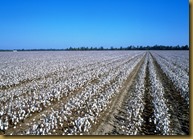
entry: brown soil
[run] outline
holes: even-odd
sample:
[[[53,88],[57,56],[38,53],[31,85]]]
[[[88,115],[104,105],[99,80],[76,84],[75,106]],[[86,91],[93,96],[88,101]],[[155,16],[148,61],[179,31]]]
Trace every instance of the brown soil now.
[[[121,129],[120,126],[127,125],[127,121],[126,117],[127,113],[127,102],[130,94],[134,89],[135,83],[137,79],[137,76],[141,67],[144,62],[146,54],[127,78],[127,79],[122,86],[123,86],[118,95],[114,97],[109,105],[107,110],[101,113],[98,121],[87,134],[92,135],[126,135],[126,132]],[[161,69],[159,65],[156,61],[151,52],[147,52],[152,56],[156,72],[157,75],[164,88],[164,93],[165,91],[164,97],[167,99],[166,104],[169,110],[168,111],[170,115],[170,123],[171,135],[189,135],[189,121],[190,117],[189,112],[190,110],[188,105],[185,100],[175,88],[172,82],[164,73]],[[142,115],[143,122],[137,134],[140,135],[160,135],[163,134],[156,130],[156,126],[153,121],[154,117],[154,106],[153,106],[151,93],[149,88],[150,86],[148,63],[147,64],[145,76],[145,88],[144,101],[143,99],[144,105],[144,109]],[[34,119],[38,120],[41,114],[49,112],[51,108],[48,107],[39,113],[34,113],[31,117],[27,118],[24,122],[20,122],[21,126],[16,129],[10,128],[4,133],[0,133],[1,134],[9,134],[14,131],[16,133],[25,129],[26,125],[25,121],[30,122]],[[55,107],[57,108],[61,103],[65,103],[68,99],[76,94],[82,90],[78,89],[78,90],[73,92],[71,96],[62,98],[60,101],[56,101],[52,103],[52,108]],[[97,79],[93,79],[95,80],[89,82],[93,83],[97,83]],[[122,65],[119,65],[117,68]],[[129,62],[130,61],[125,62],[125,63]],[[80,88],[84,88],[84,86]],[[111,81],[114,82],[114,80]]]
[[[109,105],[111,106],[110,109],[100,116],[102,117],[99,123],[100,124],[95,125],[94,129],[93,127],[92,130],[91,135],[105,135],[114,130],[114,128],[116,128],[114,121],[115,121],[115,116],[121,111],[125,112],[124,111],[124,109],[122,109],[122,104],[124,101],[128,93],[129,88],[130,88],[133,83],[136,76],[143,62],[144,62],[145,56],[143,58],[135,68],[131,74],[127,77],[127,79],[124,84],[122,89],[120,91],[119,95],[115,97],[111,104]]]
[[[126,135],[126,131],[125,131],[120,127],[123,126],[127,126],[129,122],[126,118],[127,116],[127,103],[130,93],[130,92],[134,91],[135,81],[140,68],[144,60],[144,57],[143,59],[136,67],[136,68],[128,78],[129,79],[125,82],[124,86],[120,92],[120,95],[115,98],[111,105],[110,109],[101,116],[102,117],[98,125],[95,125],[95,128],[92,129],[92,135]],[[156,61],[154,57],[153,59],[153,63],[155,67],[156,73],[158,77],[164,88],[164,93],[165,91],[164,97],[167,99],[166,104],[168,108],[168,112],[171,116],[170,117],[170,135],[189,135],[189,118],[190,120],[189,113],[189,107],[186,102],[185,100],[175,88],[173,83],[172,82],[164,73]],[[161,132],[156,130],[156,126],[153,121],[154,119],[154,107],[152,103],[152,97],[150,93],[149,86],[150,86],[149,73],[148,64],[147,66],[145,80],[145,85],[144,104],[144,110],[142,114],[143,121],[144,121],[140,129],[137,134],[140,135],[162,135],[162,133]],[[151,53],[150,54],[152,57]]]
[[[164,88],[165,94],[165,98],[167,98],[167,105],[169,109],[169,113],[171,114],[171,122],[172,134],[181,135],[189,135],[189,118],[190,120],[189,113],[189,107],[185,100],[181,95],[179,91],[176,90],[172,82],[165,74],[161,69],[161,68],[157,62],[156,61],[154,57],[153,57],[155,68],[156,66],[157,75],[158,75],[161,82]]]

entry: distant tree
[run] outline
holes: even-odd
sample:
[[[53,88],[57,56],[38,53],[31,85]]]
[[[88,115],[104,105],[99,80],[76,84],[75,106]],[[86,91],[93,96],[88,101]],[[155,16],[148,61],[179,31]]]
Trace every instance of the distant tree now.
[[[125,49],[127,50],[131,50],[131,46],[129,46]]]
[[[70,46],[69,50],[72,50],[72,47]]]
[[[149,50],[150,46],[146,46],[145,49],[145,50]]]
[[[178,44],[176,47],[176,50],[179,50],[180,48],[180,46]]]
[[[189,49],[188,45],[184,45],[183,47],[182,45],[182,50],[189,50]]]
[[[84,50],[84,47],[81,47],[80,50]]]

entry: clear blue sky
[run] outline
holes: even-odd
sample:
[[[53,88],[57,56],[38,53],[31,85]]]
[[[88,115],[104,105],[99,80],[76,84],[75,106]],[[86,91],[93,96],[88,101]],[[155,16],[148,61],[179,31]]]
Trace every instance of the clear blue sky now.
[[[112,46],[117,47],[121,46],[125,47],[129,45],[153,45],[157,44],[168,45],[184,45],[189,44],[189,0],[0,0],[0,49],[12,49],[51,48],[65,48],[70,46],[75,47],[88,46],[97,47],[101,46],[108,47]]]

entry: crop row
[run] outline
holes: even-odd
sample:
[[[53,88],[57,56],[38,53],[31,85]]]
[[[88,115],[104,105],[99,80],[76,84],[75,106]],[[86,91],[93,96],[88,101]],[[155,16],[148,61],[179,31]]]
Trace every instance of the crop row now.
[[[100,116],[101,112],[106,110],[108,105],[113,97],[118,93],[121,86],[124,81],[134,68],[141,59],[143,55],[139,55],[141,56],[137,56],[129,62],[120,66],[118,69],[111,69],[107,77],[101,75],[101,79],[97,82],[88,85],[73,97],[67,99],[67,101],[65,104],[62,102],[54,107],[52,107],[52,110],[42,114],[39,119],[35,119],[32,124],[29,124],[31,128],[27,129],[28,130],[22,133],[23,134],[27,133],[34,134],[53,134],[63,132],[63,134],[79,134],[87,132],[87,134],[92,123],[96,123],[99,116]],[[42,126],[39,125],[44,125]]]
[[[181,93],[182,97],[186,100],[188,105],[189,105],[189,75],[183,70],[177,67],[179,66],[172,64],[172,62],[165,59],[161,57],[155,53],[152,53],[154,58],[155,58],[157,62],[160,66],[162,70],[169,78],[173,83],[175,88]]]
[[[19,124],[22,121],[33,116],[33,113],[39,112],[49,109],[48,107],[52,107],[56,103],[64,98],[67,100],[69,96],[79,94],[83,91],[86,91],[81,94],[85,94],[91,89],[94,84],[97,86],[93,88],[97,90],[101,88],[105,85],[106,88],[112,83],[116,81],[117,76],[122,73],[121,69],[127,65],[130,65],[134,61],[141,59],[143,53],[139,53],[129,57],[125,59],[116,60],[116,62],[107,62],[100,65],[97,62],[97,65],[93,65],[94,67],[90,66],[83,70],[79,69],[75,69],[74,74],[73,73],[65,77],[58,76],[58,78],[54,78],[57,81],[53,81],[53,78],[50,78],[43,79],[38,82],[32,82],[27,84],[29,85],[26,89],[29,87],[31,89],[23,93],[18,93],[18,89],[8,89],[7,94],[3,96],[10,99],[1,99],[1,119],[1,130],[6,130],[13,127],[15,129]],[[38,88],[41,84],[38,83],[42,81],[42,86],[43,87]],[[20,85],[20,90],[24,92],[24,90]],[[61,106],[58,103],[57,106]]]

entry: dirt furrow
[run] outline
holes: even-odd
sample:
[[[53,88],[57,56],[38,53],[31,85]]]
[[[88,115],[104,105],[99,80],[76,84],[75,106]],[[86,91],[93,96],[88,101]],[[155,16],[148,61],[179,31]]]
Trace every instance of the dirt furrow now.
[[[49,78],[51,78],[53,82],[53,84],[55,84],[61,80],[65,81],[68,78],[72,76],[62,77],[58,77],[59,74],[62,75],[61,73],[62,73],[61,71],[57,71],[57,72],[47,74],[45,77],[38,78],[34,79],[29,79],[24,81],[20,81],[22,82],[16,85],[10,86],[11,87],[6,90],[10,90],[18,88],[22,86],[25,86],[27,84],[32,84],[32,82],[41,81],[42,79],[47,80]],[[89,64],[86,66],[85,67],[85,68],[89,67],[89,68],[96,64],[101,64],[99,65],[103,67],[104,65],[108,66],[112,64],[113,63],[121,62],[123,61],[122,65],[123,64],[125,64],[129,62],[133,59],[139,56],[135,56],[135,57],[130,59],[126,61],[125,61],[121,58],[117,59],[113,59],[115,58],[108,60],[110,61],[106,60],[105,60],[101,62],[97,62]],[[67,74],[76,76],[77,74],[78,73],[73,74],[76,69],[72,68],[74,69],[70,69],[67,71],[63,71],[63,74]],[[42,89],[44,90],[50,86],[50,84],[48,84],[48,85],[36,88],[39,90],[43,90]],[[13,100],[23,95],[28,95],[26,91],[25,93],[22,94],[17,96],[13,96]],[[82,74],[86,73],[88,69],[86,70],[84,70],[80,73]],[[10,101],[10,98],[5,102],[2,103],[6,103],[6,102]],[[91,71],[95,69],[93,68],[89,69],[91,70]],[[108,61],[108,63],[106,64],[103,63],[106,62]],[[100,78],[103,75],[99,75]],[[116,66],[115,68],[117,68]]]
[[[165,93],[163,97],[167,98],[167,104],[169,111],[170,115],[171,115],[170,119],[171,119],[170,125],[172,129],[172,133],[170,134],[179,135],[189,135],[189,107],[185,100],[181,95],[180,92],[175,89],[173,84],[172,82],[165,74],[161,69],[161,68],[152,55],[153,59],[153,62],[155,66],[157,74],[164,88]]]
[[[67,97],[63,95],[58,101],[56,98],[51,102],[51,106],[42,107],[42,111],[31,113],[31,115],[24,120],[20,121],[17,125],[17,128],[12,125],[8,127],[10,128],[4,132],[0,131],[0,134],[10,135],[11,133],[16,134],[24,131],[30,127],[34,122],[38,121],[43,114],[49,115],[55,109],[59,109],[62,105],[67,103],[69,99],[73,98],[80,94],[85,94],[86,91],[82,93],[86,87],[90,87],[93,85],[98,85],[101,78],[106,78],[111,75],[114,77],[100,86],[100,91],[97,91],[96,95],[104,93],[114,83],[119,79],[119,74],[121,74],[120,67],[127,64],[133,64],[129,62],[137,59],[137,62],[132,70],[128,70],[130,75],[125,76],[125,80],[121,83],[121,87],[117,90],[117,94],[109,99],[110,101],[105,105],[105,109],[101,111],[96,122],[92,124],[92,128],[84,134],[93,135],[190,135],[189,125],[190,117],[189,112],[190,110],[186,100],[182,96],[182,95],[174,86],[174,84],[166,74],[162,70],[155,57],[154,52],[147,52],[143,54],[145,55],[135,56],[134,58],[121,61],[123,59],[115,60],[114,62],[110,61],[106,66],[113,64],[115,62],[120,62],[111,69],[105,72],[96,78],[92,78],[83,85],[73,90]],[[79,108],[72,108],[71,110],[72,114],[69,121],[75,119],[83,113],[76,113],[78,110],[89,114],[87,110],[85,110],[87,101],[93,102],[95,97],[94,95],[89,98],[85,98],[82,102]],[[58,73],[53,73],[47,78],[54,78]],[[59,134],[63,132],[64,128],[56,130]],[[73,126],[65,124],[66,128]],[[82,71],[82,73],[86,73],[88,71]],[[166,115],[167,120],[163,119]],[[123,69],[127,71],[128,67]],[[90,68],[89,70],[94,70],[94,68]],[[163,124],[159,121],[164,121]],[[159,101],[164,103],[158,103]],[[168,130],[162,130],[166,128]],[[151,88],[158,87],[155,89]],[[103,65],[101,61],[101,66]],[[89,105],[88,109],[91,107]],[[80,100],[83,98],[82,96]],[[83,106],[85,102],[85,106]],[[157,115],[161,115],[160,117]],[[168,132],[161,132],[166,131]]]
[[[119,123],[117,123],[117,118],[121,122],[125,120],[125,117],[122,117],[118,114],[121,113],[126,114],[126,110],[125,110],[123,105],[125,105],[126,100],[128,93],[129,88],[132,87],[135,80],[136,76],[144,61],[146,54],[142,59],[137,65],[130,75],[128,77],[124,84],[122,89],[120,90],[120,94],[114,98],[114,99],[110,105],[111,106],[108,111],[101,115],[101,119],[100,123],[94,127],[91,134],[94,135],[112,135],[117,135],[124,134],[124,130],[123,132],[121,132],[121,128],[119,128]]]
[[[179,64],[173,62],[172,60],[170,63],[180,69],[186,73],[187,73],[187,76],[189,74],[189,70],[186,69],[188,68],[184,69],[181,65],[177,65]],[[170,60],[168,59],[160,54],[159,54],[155,52],[154,51],[155,54],[166,61]]]
[[[144,104],[144,108],[142,116],[143,119],[142,130],[140,134],[143,135],[153,135],[158,132],[155,132],[156,128],[156,125],[154,123],[154,107],[152,101],[153,97],[152,99],[151,93],[149,88],[150,86],[149,70],[148,66],[149,64],[149,60],[147,63],[146,71],[145,80],[145,87],[144,102],[145,102]]]
[[[91,84],[95,83],[95,84],[99,83],[96,81],[96,82],[94,81],[98,79],[95,79],[91,81],[87,81],[89,82],[87,83],[80,88],[79,88],[71,93],[71,95],[67,97],[63,97],[61,100],[57,101],[57,100],[52,102],[52,106],[51,104],[52,107],[44,107],[43,110],[44,111],[32,113],[32,115],[24,120],[23,122],[18,123],[18,128],[16,129],[13,129],[13,127],[9,128],[5,133],[5,134],[9,134],[14,130],[15,134],[16,133],[25,129],[26,127],[26,120],[29,123],[33,121],[34,119],[36,120],[40,118],[40,114],[41,116],[44,112],[44,114],[49,113],[50,110],[51,112],[51,108],[55,108],[59,106],[62,103],[66,103],[69,98],[71,98],[81,92],[89,83]],[[119,65],[114,68],[117,69],[121,67],[124,64],[126,64],[132,60],[136,58],[136,57],[132,59],[130,59],[127,61],[123,63],[122,64],[122,65]],[[112,83],[116,80],[113,79],[111,83]],[[106,83],[105,86],[103,88],[107,87],[106,86]],[[108,76],[108,75],[109,74],[105,75]]]

